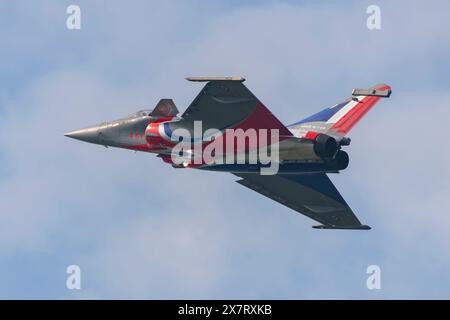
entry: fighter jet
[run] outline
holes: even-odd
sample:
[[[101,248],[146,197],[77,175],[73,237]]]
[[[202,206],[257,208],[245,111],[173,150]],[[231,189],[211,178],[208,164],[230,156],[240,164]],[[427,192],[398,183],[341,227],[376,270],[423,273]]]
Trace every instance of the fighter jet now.
[[[229,172],[239,177],[238,183],[320,223],[312,228],[330,229],[369,230],[369,226],[362,224],[328,177],[328,174],[337,173],[347,168],[350,156],[342,149],[350,144],[349,132],[380,99],[391,95],[391,87],[385,84],[378,84],[367,89],[354,89],[349,98],[295,123],[285,126],[268,109],[244,84],[245,79],[241,77],[187,77],[189,81],[207,83],[181,116],[172,99],[161,99],[153,110],[142,110],[124,118],[66,133],[65,136],[86,142],[106,146],[153,153],[175,168],[190,168],[213,171]]]

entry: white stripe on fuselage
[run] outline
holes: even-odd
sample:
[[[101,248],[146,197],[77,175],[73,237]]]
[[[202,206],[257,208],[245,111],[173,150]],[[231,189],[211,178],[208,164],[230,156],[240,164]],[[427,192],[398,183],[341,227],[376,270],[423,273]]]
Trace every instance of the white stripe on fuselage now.
[[[348,112],[360,102],[358,101],[361,101],[367,96],[359,96],[357,101],[352,100],[344,107],[331,117],[327,122],[328,123],[335,123],[337,122]]]

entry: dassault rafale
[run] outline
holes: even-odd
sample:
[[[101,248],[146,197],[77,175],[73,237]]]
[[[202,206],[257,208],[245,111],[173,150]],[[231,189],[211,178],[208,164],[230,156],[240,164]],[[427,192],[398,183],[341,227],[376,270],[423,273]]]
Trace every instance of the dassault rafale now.
[[[313,227],[319,229],[337,229],[370,230],[369,226],[361,223],[331,181],[327,175],[346,169],[349,163],[349,155],[342,149],[350,144],[349,132],[381,98],[390,96],[391,88],[385,84],[379,84],[366,89],[354,89],[350,98],[290,125],[284,125],[269,110],[243,83],[245,79],[241,77],[187,77],[188,81],[207,83],[181,116],[172,99],[161,99],[153,110],[142,110],[122,119],[111,121],[66,133],[67,137],[104,146],[153,153],[175,168],[193,168],[203,170],[229,172],[239,177],[238,183],[320,223]]]

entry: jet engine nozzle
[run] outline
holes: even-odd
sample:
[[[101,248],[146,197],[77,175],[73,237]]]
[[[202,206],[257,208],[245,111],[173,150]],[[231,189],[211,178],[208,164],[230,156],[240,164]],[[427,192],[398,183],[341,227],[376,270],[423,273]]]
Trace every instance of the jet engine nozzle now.
[[[320,133],[316,137],[314,141],[314,151],[316,155],[322,158],[331,158],[335,155],[339,148],[339,146],[335,138],[332,137],[328,135]]]
[[[349,164],[349,157],[347,153],[345,151],[339,150],[331,161],[331,163],[330,163],[332,167],[338,170],[343,170],[347,168]]]

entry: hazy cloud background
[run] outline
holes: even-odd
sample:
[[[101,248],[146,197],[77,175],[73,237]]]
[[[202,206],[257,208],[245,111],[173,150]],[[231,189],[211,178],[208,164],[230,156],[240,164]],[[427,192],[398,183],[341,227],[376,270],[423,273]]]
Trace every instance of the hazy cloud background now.
[[[448,131],[450,113],[449,14],[450,4],[446,1],[375,1],[320,2],[308,1],[153,1],[109,2],[99,1],[22,1],[0,3],[0,298],[364,298],[450,298],[450,254],[448,250],[450,222],[450,173]],[[391,99],[381,101],[351,133],[350,168],[331,178],[362,221],[374,227],[370,232],[322,231],[310,229],[315,222],[234,183],[234,175],[173,169],[154,156],[77,142],[63,137],[63,132],[123,116],[142,108],[152,108],[161,97],[173,97],[180,110],[184,110],[202,87],[183,80],[188,75],[242,75],[248,79],[246,84],[284,123],[292,123],[347,97],[353,88],[385,82],[394,87]],[[67,5],[77,3],[82,9],[82,31],[68,31],[65,27]],[[382,31],[369,31],[366,27],[366,7],[372,3],[382,7]],[[372,263],[382,267],[382,291],[369,291],[366,287],[366,267]],[[67,265],[78,264],[82,270],[82,290],[74,292],[65,288]]]

